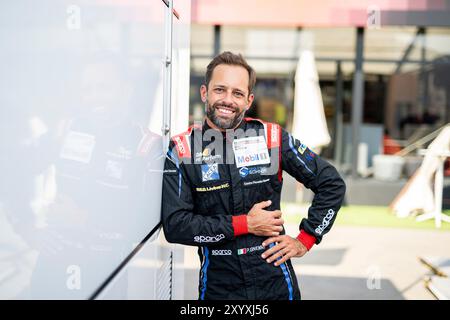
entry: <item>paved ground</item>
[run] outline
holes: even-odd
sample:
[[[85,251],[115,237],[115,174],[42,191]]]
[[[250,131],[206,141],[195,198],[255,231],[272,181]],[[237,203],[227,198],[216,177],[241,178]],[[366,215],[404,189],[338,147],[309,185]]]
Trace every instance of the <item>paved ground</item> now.
[[[427,268],[418,261],[420,256],[450,256],[450,232],[383,228],[353,227],[335,226],[331,232],[325,236],[324,241],[319,246],[315,246],[305,257],[292,260],[299,281],[303,299],[434,299],[433,295],[425,288],[423,280],[425,276],[431,274]],[[184,247],[184,265],[185,299],[197,299],[197,286],[199,265],[196,248],[190,247]],[[294,236],[297,232],[298,225],[286,225],[287,233]]]

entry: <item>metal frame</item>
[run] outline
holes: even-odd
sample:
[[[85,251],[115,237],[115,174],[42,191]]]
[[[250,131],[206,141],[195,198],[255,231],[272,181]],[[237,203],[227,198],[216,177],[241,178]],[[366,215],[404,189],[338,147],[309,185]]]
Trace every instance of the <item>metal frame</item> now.
[[[364,29],[361,27],[357,29],[356,46],[356,51],[355,68],[353,81],[352,98],[352,162],[351,175],[353,179],[357,179],[358,175],[357,171],[358,165],[358,155],[360,136],[361,125],[363,116],[364,85],[364,73],[362,68],[363,64],[364,46]]]
[[[218,55],[220,53],[221,43],[221,26],[219,25],[215,25],[214,28],[214,56]]]
[[[288,61],[297,62],[300,57],[285,57],[263,56],[246,56],[245,58],[248,60],[258,60],[281,61]],[[332,57],[317,57],[316,55],[315,59],[316,61],[325,62],[341,62],[354,63],[356,59],[352,58]],[[364,63],[397,63],[400,61],[397,59],[379,59],[365,58]],[[421,64],[447,64],[446,62],[432,61],[412,60],[407,59],[402,63]],[[191,55],[191,59],[211,59],[215,56],[206,54]]]
[[[414,49],[416,42],[419,37],[420,36],[425,34],[425,29],[421,27],[419,27],[411,42],[405,50],[403,55],[401,59],[397,62],[397,67],[395,71],[395,73],[399,73],[401,70],[402,65],[406,62],[408,57],[413,49]],[[423,58],[420,62],[421,63],[423,62]]]
[[[337,61],[336,66],[336,89],[335,112],[335,120],[334,118],[335,132],[334,155],[336,167],[340,167],[342,158],[343,130],[343,78],[341,65],[341,61]]]
[[[163,77],[164,84],[163,85],[163,121],[162,132],[164,139],[164,149],[162,150],[167,150],[169,144],[171,123],[171,101],[172,69],[172,49],[173,27],[173,0],[165,0],[165,3],[168,4],[168,10],[166,11],[165,26],[165,31],[167,36],[165,38],[166,42],[165,43],[164,68]]]

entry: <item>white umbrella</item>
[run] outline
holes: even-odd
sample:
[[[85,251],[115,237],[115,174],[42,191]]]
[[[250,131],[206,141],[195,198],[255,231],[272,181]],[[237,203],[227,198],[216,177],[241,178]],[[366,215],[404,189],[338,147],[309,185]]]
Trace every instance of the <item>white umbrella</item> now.
[[[331,139],[328,130],[324,110],[321,92],[319,85],[319,81],[313,53],[309,50],[303,50],[300,55],[299,61],[297,65],[295,80],[294,107],[294,111],[293,128],[292,132],[293,136],[312,149],[319,153],[320,148],[329,144]]]

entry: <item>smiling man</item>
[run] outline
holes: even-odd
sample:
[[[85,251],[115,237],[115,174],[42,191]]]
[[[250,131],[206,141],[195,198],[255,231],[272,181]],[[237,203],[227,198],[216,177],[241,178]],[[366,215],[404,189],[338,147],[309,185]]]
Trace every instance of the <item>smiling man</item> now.
[[[212,60],[207,68],[204,85],[200,88],[201,97],[205,105],[206,118],[201,126],[192,126],[187,131],[172,138],[165,164],[163,181],[162,218],[164,233],[169,242],[198,246],[201,265],[199,280],[199,299],[300,299],[300,291],[290,258],[303,256],[315,244],[319,243],[332,226],[345,195],[345,184],[333,166],[322,159],[278,125],[251,118],[245,118],[245,113],[251,106],[254,99],[253,90],[256,79],[255,73],[242,56],[227,52],[223,52]],[[312,190],[315,195],[307,217],[301,221],[298,234],[293,237],[285,234],[280,206],[283,170]]]
[[[254,99],[254,95],[250,93],[255,81],[255,76],[251,69],[247,69],[241,65],[225,64],[220,64],[221,60],[219,59],[211,63],[208,67],[206,75],[206,85],[202,85],[200,90],[202,99],[206,106],[206,121],[210,127],[220,130],[233,129],[239,125],[243,119],[245,113],[250,107]],[[228,56],[224,55],[223,58],[228,58],[232,62],[232,56]],[[214,77],[212,77],[214,71]]]

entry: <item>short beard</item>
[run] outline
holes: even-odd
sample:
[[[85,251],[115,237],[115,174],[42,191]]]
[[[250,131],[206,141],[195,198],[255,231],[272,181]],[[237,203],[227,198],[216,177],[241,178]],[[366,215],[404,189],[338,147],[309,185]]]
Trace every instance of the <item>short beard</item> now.
[[[211,106],[207,100],[206,105],[206,115],[209,120],[220,129],[232,129],[236,127],[242,120],[245,114],[245,110],[238,112],[238,108],[221,102],[217,102]],[[223,119],[217,116],[215,112],[218,106],[225,106],[229,108],[233,108],[235,111],[235,117],[229,120]]]

